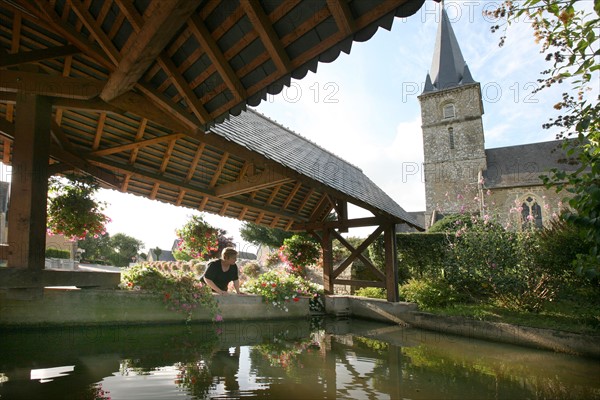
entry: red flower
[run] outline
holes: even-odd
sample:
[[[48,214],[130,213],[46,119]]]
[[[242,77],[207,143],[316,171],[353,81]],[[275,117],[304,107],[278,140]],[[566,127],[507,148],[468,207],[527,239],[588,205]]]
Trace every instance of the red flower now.
[[[271,285],[272,287],[276,287],[278,285],[276,283],[272,283]]]
[[[263,287],[266,287],[267,285],[264,281],[262,284]]]
[[[170,293],[166,293],[165,292],[164,297],[165,300],[169,300],[171,296]]]
[[[293,300],[294,302],[298,302],[299,300],[299,298],[298,297],[294,297]]]

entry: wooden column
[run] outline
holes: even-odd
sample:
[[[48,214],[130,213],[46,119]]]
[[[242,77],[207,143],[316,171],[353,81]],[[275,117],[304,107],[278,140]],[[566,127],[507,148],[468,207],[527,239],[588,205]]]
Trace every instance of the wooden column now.
[[[47,97],[19,92],[16,101],[18,113],[15,126],[15,138],[13,146],[12,171],[9,218],[8,223],[8,240],[9,244],[8,259],[8,267],[26,268],[35,271],[44,269],[46,228],[46,210],[48,186],[48,167],[50,140],[51,109],[51,100]]]
[[[387,300],[391,302],[399,302],[398,281],[397,249],[396,242],[396,234],[395,232],[396,224],[389,224],[385,226],[384,234],[385,252],[385,267]]]
[[[325,294],[334,294],[333,271],[333,256],[332,235],[329,228],[325,228],[323,234],[322,241],[321,245],[323,250],[323,282]]]

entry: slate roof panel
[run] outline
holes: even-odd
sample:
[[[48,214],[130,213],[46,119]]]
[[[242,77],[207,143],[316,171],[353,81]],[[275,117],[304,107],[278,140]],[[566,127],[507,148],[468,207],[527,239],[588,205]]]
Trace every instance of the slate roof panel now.
[[[579,166],[575,159],[567,157],[562,147],[562,140],[544,142],[490,149],[486,149],[487,168],[483,175],[486,187],[494,188],[541,185],[540,175],[546,174],[553,168],[569,171],[575,171]]]
[[[421,226],[414,218],[401,207],[363,173],[361,169],[355,166],[296,133],[289,130],[253,110],[249,110],[241,114],[213,127],[211,131],[260,154],[311,179],[331,187],[346,195],[373,206],[382,212],[406,221],[410,224]]]

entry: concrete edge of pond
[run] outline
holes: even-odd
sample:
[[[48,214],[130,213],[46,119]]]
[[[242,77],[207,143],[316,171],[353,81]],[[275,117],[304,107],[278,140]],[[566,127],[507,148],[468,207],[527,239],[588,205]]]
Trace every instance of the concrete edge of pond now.
[[[0,329],[72,326],[167,324],[182,323],[187,319],[187,314],[167,309],[160,295],[139,291],[88,289],[82,290],[45,288],[43,297],[25,300],[12,297],[5,292],[0,291]],[[219,306],[219,314],[227,321],[270,319],[303,318],[309,315],[309,298],[301,298],[296,302],[288,302],[286,311],[264,303],[261,296],[253,295],[230,295],[226,296],[216,296]],[[204,307],[197,307],[192,312],[192,322],[210,322],[215,317]]]
[[[413,303],[391,303],[383,300],[344,295],[326,296],[325,305],[328,314],[339,316],[349,316],[397,323],[416,328],[457,335],[470,338],[480,339],[548,350],[593,358],[600,358],[600,335],[589,335],[557,330],[528,327],[488,321],[480,321],[464,317],[444,316],[418,311],[417,305]]]

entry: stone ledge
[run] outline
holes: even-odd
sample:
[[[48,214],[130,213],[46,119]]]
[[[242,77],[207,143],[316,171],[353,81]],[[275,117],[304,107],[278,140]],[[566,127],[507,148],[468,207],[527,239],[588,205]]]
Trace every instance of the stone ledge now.
[[[0,328],[80,325],[85,326],[134,324],[159,324],[180,323],[185,321],[187,315],[174,311],[168,310],[158,295],[145,292],[91,289],[77,290],[51,289],[45,288],[43,297],[31,300],[23,300],[13,299],[0,291]],[[309,298],[301,298],[300,301],[288,304],[288,313],[263,303],[261,295],[229,295],[227,296],[217,296],[220,308],[220,313],[226,321],[296,318],[308,317],[309,313]],[[212,315],[201,306],[193,311],[192,322],[206,322],[212,320]]]
[[[549,329],[535,328],[494,322],[473,320],[465,317],[442,316],[418,311],[415,303],[389,303],[385,300],[375,299],[367,299],[355,296],[326,296],[326,309],[328,314],[339,316],[348,316],[396,323],[426,330],[458,335],[465,337],[512,344],[595,358],[600,358],[600,335],[588,335]]]

